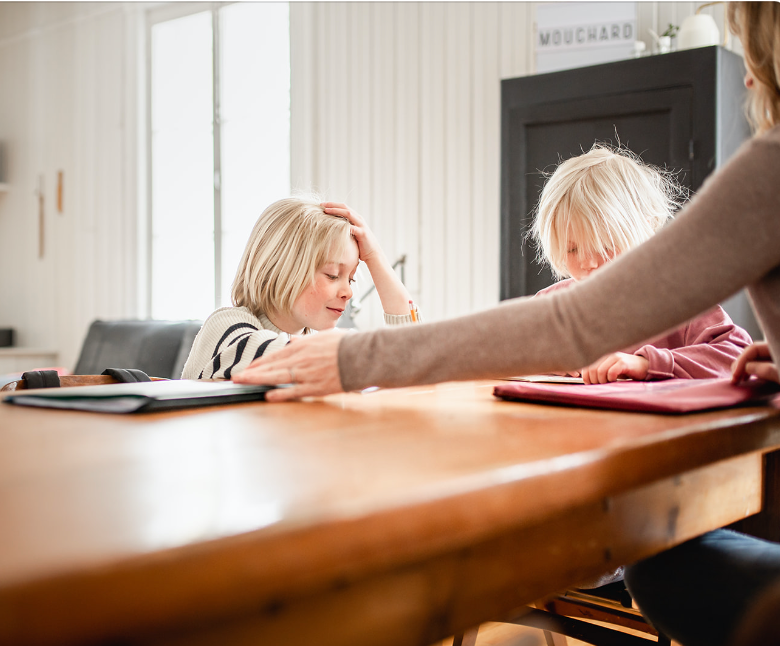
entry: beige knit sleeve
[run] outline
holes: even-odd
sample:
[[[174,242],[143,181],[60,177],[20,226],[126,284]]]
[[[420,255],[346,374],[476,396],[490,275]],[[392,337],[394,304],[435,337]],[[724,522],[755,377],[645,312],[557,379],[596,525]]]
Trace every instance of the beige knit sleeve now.
[[[417,311],[418,321],[413,320],[411,314],[399,315],[384,313],[384,323],[388,326],[394,326],[415,325],[418,323],[422,322],[422,315]]]

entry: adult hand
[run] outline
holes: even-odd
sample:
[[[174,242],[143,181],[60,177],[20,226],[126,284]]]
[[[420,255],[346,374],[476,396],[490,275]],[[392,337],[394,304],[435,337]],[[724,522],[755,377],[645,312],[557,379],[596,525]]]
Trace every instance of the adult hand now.
[[[780,382],[780,376],[777,365],[773,362],[767,342],[756,342],[747,347],[732,365],[732,383],[736,384],[748,379],[752,375],[769,381]]]
[[[237,383],[274,385],[292,383],[292,387],[269,391],[266,395],[266,400],[271,402],[282,401],[309,396],[319,396],[343,391],[338,368],[338,346],[344,332],[339,330],[333,330],[306,337],[297,337],[281,350],[259,358],[252,362],[247,369],[233,376],[233,381]]]
[[[335,202],[325,202],[320,205],[326,213],[346,218],[352,224],[351,231],[357,242],[359,249],[359,258],[367,264],[374,258],[382,255],[381,247],[373,233],[361,215],[354,211],[346,204]]]
[[[625,377],[636,380],[643,380],[647,377],[649,361],[643,356],[618,352],[604,357],[582,370],[582,377],[585,384],[602,384],[615,381],[620,377]]]

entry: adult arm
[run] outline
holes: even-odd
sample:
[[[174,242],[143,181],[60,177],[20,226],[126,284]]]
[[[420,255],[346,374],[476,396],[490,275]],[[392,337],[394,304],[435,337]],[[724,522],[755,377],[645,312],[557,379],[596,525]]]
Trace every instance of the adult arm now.
[[[780,168],[780,137],[776,128],[769,135],[749,141],[722,170],[716,173],[670,225],[641,246],[615,260],[590,279],[541,299],[514,299],[485,312],[438,323],[402,329],[388,329],[348,336],[341,340],[338,351],[339,379],[344,390],[359,389],[370,385],[395,386],[576,369],[606,354],[670,330],[769,273],[780,261],[780,188],[775,169]]]
[[[725,167],[716,173],[670,225],[648,241],[600,270],[595,276],[566,290],[538,299],[514,299],[481,313],[441,322],[346,335],[325,334],[293,344],[236,377],[237,382],[280,383],[292,365],[300,385],[269,399],[323,394],[340,390],[356,390],[373,385],[388,387],[577,369],[604,355],[668,331],[770,273],[780,262],[780,219],[776,213],[780,198],[780,184],[775,176],[780,165],[780,128],[748,142]],[[764,330],[772,343],[772,330]]]

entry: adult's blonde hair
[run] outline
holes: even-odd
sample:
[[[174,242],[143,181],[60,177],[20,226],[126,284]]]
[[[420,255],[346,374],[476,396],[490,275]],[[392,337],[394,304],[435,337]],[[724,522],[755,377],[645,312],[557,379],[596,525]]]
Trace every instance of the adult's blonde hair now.
[[[295,301],[314,280],[315,272],[329,261],[340,256],[351,239],[350,222],[342,217],[326,214],[320,205],[320,200],[313,196],[285,198],[271,204],[260,216],[255,224],[240,261],[231,291],[232,302],[236,306],[245,306],[256,316],[276,311],[289,315]]]
[[[673,174],[643,163],[641,159],[626,149],[595,144],[588,152],[560,163],[543,188],[530,234],[536,245],[540,262],[549,264],[558,279],[570,276],[566,266],[569,234],[576,240],[579,259],[588,254],[616,256],[642,243],[663,227],[684,200],[686,193],[676,181]]]
[[[728,25],[731,32],[739,38],[743,46],[745,63],[755,82],[753,87],[748,93],[747,116],[756,133],[761,133],[780,123],[780,5],[776,2],[729,2],[727,10]]]

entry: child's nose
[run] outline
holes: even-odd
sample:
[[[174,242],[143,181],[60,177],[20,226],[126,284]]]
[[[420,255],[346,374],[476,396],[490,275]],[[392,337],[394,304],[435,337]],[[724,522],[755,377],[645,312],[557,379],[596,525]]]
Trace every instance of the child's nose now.
[[[352,288],[350,284],[346,284],[340,291],[340,297],[343,299],[348,300],[352,297],[353,293]]]
[[[595,269],[599,267],[599,259],[594,255],[588,255],[584,257],[581,267],[584,269]]]

